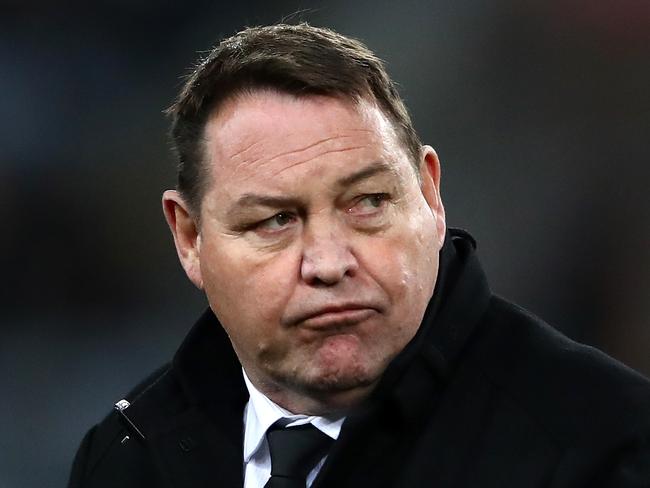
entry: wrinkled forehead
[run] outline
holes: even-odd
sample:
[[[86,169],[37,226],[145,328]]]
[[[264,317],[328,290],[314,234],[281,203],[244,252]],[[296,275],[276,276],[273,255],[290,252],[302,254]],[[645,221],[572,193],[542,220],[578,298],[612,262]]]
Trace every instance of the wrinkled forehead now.
[[[330,152],[361,151],[367,153],[367,157],[380,158],[389,153],[394,157],[404,158],[405,153],[392,125],[375,103],[364,99],[354,100],[317,95],[297,96],[270,90],[259,90],[252,92],[244,92],[224,103],[208,120],[204,134],[207,162],[218,173],[230,169],[240,171],[257,163],[257,169],[262,171],[264,166],[284,164],[290,165],[315,159]]]

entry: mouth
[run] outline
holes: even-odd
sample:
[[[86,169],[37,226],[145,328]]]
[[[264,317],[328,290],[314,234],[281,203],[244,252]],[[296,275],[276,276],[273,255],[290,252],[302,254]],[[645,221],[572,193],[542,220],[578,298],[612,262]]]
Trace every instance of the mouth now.
[[[297,320],[297,324],[303,327],[313,330],[328,330],[355,325],[368,319],[378,313],[376,309],[372,307],[364,305],[345,305],[343,306],[333,306],[327,307],[305,314]]]

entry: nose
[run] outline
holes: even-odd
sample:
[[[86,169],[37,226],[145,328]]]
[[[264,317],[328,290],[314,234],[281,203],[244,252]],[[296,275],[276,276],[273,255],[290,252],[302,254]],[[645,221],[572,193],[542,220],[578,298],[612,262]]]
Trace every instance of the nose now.
[[[334,286],[347,276],[355,276],[359,266],[356,258],[352,252],[347,238],[333,227],[328,228],[310,232],[305,236],[301,269],[301,275],[304,282],[313,286]]]

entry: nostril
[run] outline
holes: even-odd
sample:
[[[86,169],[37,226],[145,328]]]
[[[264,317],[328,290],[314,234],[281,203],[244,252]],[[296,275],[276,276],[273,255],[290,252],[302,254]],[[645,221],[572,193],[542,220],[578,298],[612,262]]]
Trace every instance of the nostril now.
[[[347,249],[336,246],[330,246],[326,249],[322,248],[317,252],[304,252],[301,268],[301,272],[303,280],[312,286],[334,286],[346,277],[354,276],[356,272],[357,266],[356,258]]]
[[[340,280],[332,280],[324,279],[321,277],[315,277],[309,284],[314,287],[320,287],[324,288],[333,286],[337,284]]]

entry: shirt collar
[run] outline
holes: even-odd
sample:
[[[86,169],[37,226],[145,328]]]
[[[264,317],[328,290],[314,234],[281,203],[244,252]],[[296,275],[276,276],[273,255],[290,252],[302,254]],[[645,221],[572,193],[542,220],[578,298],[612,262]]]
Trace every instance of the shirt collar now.
[[[333,419],[324,417],[293,414],[275,403],[257,389],[251,382],[242,367],[243,377],[250,396],[244,415],[245,426],[244,443],[244,462],[248,462],[260,447],[265,437],[266,431],[276,422],[281,419],[287,419],[287,426],[292,426],[310,423],[334,440],[338,438],[342,424],[346,417],[342,417]]]

